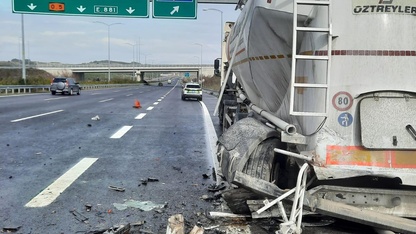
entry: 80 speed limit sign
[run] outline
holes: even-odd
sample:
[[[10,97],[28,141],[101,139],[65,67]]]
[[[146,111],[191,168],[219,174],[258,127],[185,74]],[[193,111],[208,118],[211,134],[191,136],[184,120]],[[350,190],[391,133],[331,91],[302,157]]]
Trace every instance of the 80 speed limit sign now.
[[[351,108],[351,107],[353,103],[353,99],[350,93],[342,91],[337,93],[333,96],[332,103],[336,110],[337,109],[339,111],[345,111]]]

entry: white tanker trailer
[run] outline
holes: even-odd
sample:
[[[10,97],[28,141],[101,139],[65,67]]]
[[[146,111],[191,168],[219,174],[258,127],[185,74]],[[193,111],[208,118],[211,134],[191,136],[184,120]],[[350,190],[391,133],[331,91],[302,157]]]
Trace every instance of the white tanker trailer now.
[[[239,2],[238,7],[243,10],[235,23],[226,22],[222,61],[217,64],[222,77],[222,86],[216,111],[225,130],[218,140],[218,158],[221,176],[234,185],[234,189],[226,191],[223,196],[235,213],[251,212],[254,217],[276,209],[285,222],[281,224],[281,232],[301,232],[301,220],[303,208],[319,213],[371,225],[380,228],[405,233],[416,233],[416,222],[407,218],[416,218],[416,1],[408,0],[249,0]],[[262,208],[253,212],[257,199],[275,199]],[[291,200],[290,218],[286,216],[282,201]]]

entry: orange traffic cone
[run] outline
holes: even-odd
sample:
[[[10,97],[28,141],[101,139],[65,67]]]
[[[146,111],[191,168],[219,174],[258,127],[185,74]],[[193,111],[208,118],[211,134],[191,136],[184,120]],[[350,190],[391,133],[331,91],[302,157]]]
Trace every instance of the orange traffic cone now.
[[[141,108],[141,106],[140,102],[136,99],[135,100],[135,105],[132,107],[137,108]]]

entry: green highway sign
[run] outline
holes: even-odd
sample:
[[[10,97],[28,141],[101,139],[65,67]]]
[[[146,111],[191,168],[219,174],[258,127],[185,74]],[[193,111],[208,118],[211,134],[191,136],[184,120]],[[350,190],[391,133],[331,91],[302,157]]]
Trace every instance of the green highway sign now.
[[[168,18],[173,19],[171,18],[182,19],[197,19],[197,0],[153,0],[153,18]]]
[[[121,1],[107,0],[34,0],[12,0],[12,7],[13,13],[38,14],[74,15],[83,16],[102,16],[125,17],[149,18],[149,0],[125,0]]]

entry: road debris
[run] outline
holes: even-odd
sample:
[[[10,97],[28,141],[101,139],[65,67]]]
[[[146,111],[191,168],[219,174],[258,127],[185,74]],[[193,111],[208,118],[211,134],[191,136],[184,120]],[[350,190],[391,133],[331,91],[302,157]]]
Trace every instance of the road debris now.
[[[221,182],[221,183],[217,185],[218,184],[213,184],[208,186],[208,191],[213,192],[217,192],[226,188],[226,184],[223,182]]]
[[[16,232],[22,227],[20,226],[7,226],[9,227],[4,227],[2,228],[2,232]]]
[[[143,201],[129,200],[124,203],[113,203],[114,206],[119,210],[124,210],[128,208],[129,207],[133,208],[137,208],[143,211],[148,211],[152,210],[156,208],[163,208],[167,205],[165,204],[158,204],[154,203],[151,201]]]
[[[171,216],[168,220],[168,222],[166,234],[185,234],[184,227],[184,218],[182,214],[178,214]]]
[[[72,213],[74,215],[75,219],[76,219],[81,222],[87,223],[88,218],[83,215],[77,211],[76,210],[73,210],[69,212]]]
[[[121,187],[114,186],[110,185],[108,188],[116,191],[123,192],[125,191],[125,189]]]
[[[146,179],[141,179],[141,184],[146,185],[147,185],[148,182],[158,182],[159,180],[160,179],[149,177]]]
[[[92,205],[90,204],[85,204],[85,207],[87,212],[91,211],[92,207]]]
[[[204,232],[204,228],[200,227],[195,225],[189,234],[203,234]]]
[[[130,224],[125,224],[127,225],[119,225],[109,228],[105,229],[101,229],[92,231],[86,232],[86,234],[129,234],[130,232],[130,228],[131,228]]]
[[[99,121],[100,119],[100,118],[97,114],[96,116],[91,118],[91,120],[95,121]]]
[[[202,175],[204,179],[209,179],[210,178],[209,175],[205,174]]]

